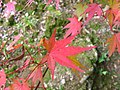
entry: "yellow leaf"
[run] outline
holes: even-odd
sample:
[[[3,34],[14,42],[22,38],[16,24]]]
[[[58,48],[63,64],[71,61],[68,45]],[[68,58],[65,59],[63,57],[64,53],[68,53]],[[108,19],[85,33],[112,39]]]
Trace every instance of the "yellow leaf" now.
[[[84,18],[85,16],[85,15],[82,13],[86,10],[87,6],[88,5],[79,3],[75,5],[74,8],[76,9],[74,13],[74,15],[77,15],[75,16],[80,17],[80,15],[83,14],[81,17]]]
[[[88,70],[89,69],[82,64],[76,59],[76,56],[69,56],[68,58],[77,66],[81,68],[82,69]]]

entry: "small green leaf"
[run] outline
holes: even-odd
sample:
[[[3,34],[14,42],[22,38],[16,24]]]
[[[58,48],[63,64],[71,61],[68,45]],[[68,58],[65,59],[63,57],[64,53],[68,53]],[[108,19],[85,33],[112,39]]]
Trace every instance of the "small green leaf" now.
[[[105,75],[109,72],[107,71],[103,71],[102,74]]]

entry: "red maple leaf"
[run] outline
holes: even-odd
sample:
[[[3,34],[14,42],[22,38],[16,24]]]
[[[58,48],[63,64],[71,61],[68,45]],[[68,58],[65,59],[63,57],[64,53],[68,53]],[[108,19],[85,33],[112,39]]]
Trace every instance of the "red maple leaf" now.
[[[6,75],[3,69],[1,70],[0,71],[0,89],[1,87],[2,86],[6,83]]]
[[[109,43],[109,48],[108,46],[109,52],[109,57],[112,55],[116,48],[117,48],[117,50],[120,54],[120,33],[116,33],[118,34],[114,34],[111,38],[108,38],[107,43]]]
[[[44,58],[42,59],[41,63],[47,62],[48,68],[49,68],[52,75],[52,79],[54,79],[54,74],[55,66],[56,62],[62,65],[62,66],[66,66],[66,67],[75,69],[81,72],[85,72],[82,70],[71,61],[68,57],[69,56],[78,54],[91,49],[96,47],[94,46],[82,48],[84,47],[67,46],[69,45],[67,44],[70,44],[74,38],[76,36],[72,36],[61,40],[56,41],[55,38],[56,30],[55,30],[52,35],[50,39],[48,40],[44,39],[43,41],[43,45],[46,49],[48,51]]]
[[[84,24],[85,25],[90,21],[95,14],[98,16],[102,16],[102,9],[101,9],[99,4],[93,3],[91,4],[89,4],[88,7],[83,14],[88,14],[88,16]]]
[[[69,28],[64,37],[66,38],[67,37],[71,34],[72,35],[77,35],[79,32],[80,34],[80,32],[82,28],[82,22],[77,20],[79,19],[75,16],[73,18],[69,18],[67,19],[71,22],[64,27],[65,28]]]

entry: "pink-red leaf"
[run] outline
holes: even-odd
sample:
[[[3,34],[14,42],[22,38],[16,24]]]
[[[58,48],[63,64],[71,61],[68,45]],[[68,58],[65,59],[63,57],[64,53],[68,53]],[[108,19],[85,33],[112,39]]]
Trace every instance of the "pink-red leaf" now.
[[[79,19],[75,16],[73,18],[69,18],[67,19],[71,22],[64,27],[65,28],[69,28],[66,33],[64,37],[66,38],[67,37],[70,35],[75,35],[79,33],[80,33],[80,32],[82,28],[82,22],[77,20]]]
[[[20,71],[22,71],[27,68],[30,62],[31,58],[28,58],[24,63],[22,67],[21,66]]]
[[[52,79],[54,79],[54,76],[55,64],[56,63],[54,59],[50,54],[48,57],[48,62],[47,60],[48,67],[50,70],[52,75]]]
[[[90,21],[95,14],[98,16],[102,16],[102,10],[99,4],[93,3],[91,4],[89,4],[87,9],[85,10],[84,14],[88,14],[88,16],[84,24],[85,25]]]
[[[42,77],[43,79],[42,75],[42,71],[40,66],[38,66],[32,73],[29,78],[29,79],[32,78],[32,81],[34,85],[38,79],[39,80],[42,82],[43,82],[43,81]]]
[[[81,47],[70,46],[68,47],[64,47],[59,49],[53,52],[56,53],[64,53],[64,56],[68,57],[66,56],[70,56],[74,55],[79,54],[87,50],[89,50],[93,48],[95,48],[95,46],[91,47],[85,47],[87,48]]]
[[[52,79],[54,79],[54,75],[55,65],[56,62],[64,66],[75,69],[81,72],[85,72],[82,70],[71,61],[68,57],[69,56],[78,54],[85,51],[89,50],[93,48],[95,48],[95,46],[91,47],[86,47],[84,48],[80,47],[68,46],[68,44],[70,44],[74,38],[76,36],[71,36],[67,38],[60,40],[56,41],[55,38],[55,30],[51,37],[49,41],[48,39],[47,42],[53,42],[51,43],[47,43],[43,41],[43,43],[47,44],[46,45],[42,44],[45,46],[51,46],[50,50],[48,52],[44,58],[42,59],[41,63],[46,62],[47,62],[48,66],[48,68],[49,68],[52,75]],[[55,44],[52,44],[53,43]]]
[[[71,60],[69,60],[66,56],[65,58],[64,54],[56,53],[58,54],[54,54],[50,55],[54,58],[54,60],[63,66],[64,66],[75,69],[81,72],[85,72],[82,70],[74,64],[73,64]]]
[[[60,48],[61,48],[65,47],[69,44],[74,40],[75,36],[71,36],[71,37],[63,39],[60,40],[55,42],[55,44],[53,48],[54,51]]]
[[[3,69],[1,70],[0,71],[0,89],[1,87],[1,86],[5,85],[6,81],[6,75]]]

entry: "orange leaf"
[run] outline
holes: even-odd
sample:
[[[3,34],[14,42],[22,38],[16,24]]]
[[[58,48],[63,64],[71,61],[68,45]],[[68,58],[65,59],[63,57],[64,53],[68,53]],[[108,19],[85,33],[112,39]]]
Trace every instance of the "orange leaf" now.
[[[118,0],[108,0],[108,3],[111,9],[118,9],[120,4],[120,1]]]
[[[92,3],[93,3],[94,0],[88,0]]]
[[[117,9],[111,9],[111,8],[107,10],[105,16],[108,20],[109,26],[110,24],[110,28],[112,31],[112,28],[115,23],[115,21],[117,21],[119,16],[119,12],[118,14],[119,10]]]
[[[107,43],[109,43],[109,48],[108,46],[109,54],[110,57],[115,50],[116,46],[116,38],[114,34],[112,37],[107,39]]]
[[[40,41],[37,45],[37,47],[40,47],[43,43],[43,39],[44,38],[40,39]]]
[[[13,80],[13,84],[8,87],[8,90],[30,90],[30,89],[27,82],[23,79],[21,78],[17,79],[15,79]]]
[[[21,47],[22,45],[23,44],[18,44],[14,46],[10,49],[12,50],[9,50],[9,53],[12,52],[17,49]]]
[[[52,35],[52,37],[51,35],[49,42],[48,40],[44,38],[43,41],[43,45],[48,52],[50,52],[53,47],[55,43],[55,39],[56,31],[55,29],[53,33]]]
[[[117,50],[120,54],[120,33],[116,33],[118,34],[114,34],[111,38],[108,38],[107,43],[109,43],[109,48],[108,46],[109,53],[109,57],[112,55],[116,48],[117,48]]]

